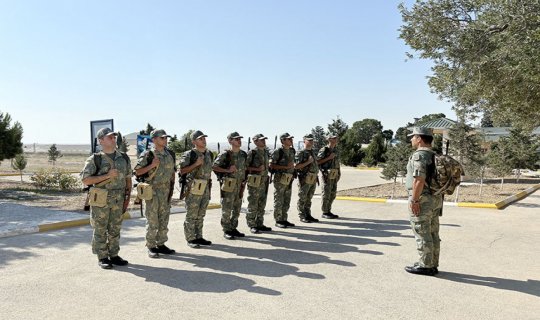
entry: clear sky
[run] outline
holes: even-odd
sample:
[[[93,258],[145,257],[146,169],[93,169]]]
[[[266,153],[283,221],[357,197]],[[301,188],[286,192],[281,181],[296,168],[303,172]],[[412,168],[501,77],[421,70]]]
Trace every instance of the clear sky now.
[[[456,118],[450,104],[439,100],[430,92],[426,78],[430,71],[430,62],[418,60],[405,61],[408,48],[398,37],[401,18],[397,8],[399,1],[321,0],[270,0],[86,1],[66,0],[8,1],[0,0],[0,111],[9,113],[24,126],[24,143],[90,143],[90,120],[115,119],[115,129],[125,134],[145,128],[147,122],[179,136],[190,129],[200,129],[209,135],[209,140],[224,141],[228,132],[237,131],[247,137],[259,132],[271,137],[285,131],[299,137],[318,125],[325,127],[338,115],[348,124],[367,118],[380,119],[385,129],[395,130],[423,114],[443,112],[450,118]]]

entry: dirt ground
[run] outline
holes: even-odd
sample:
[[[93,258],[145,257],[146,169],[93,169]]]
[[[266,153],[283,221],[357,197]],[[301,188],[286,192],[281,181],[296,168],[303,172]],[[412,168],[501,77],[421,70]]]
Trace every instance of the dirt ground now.
[[[446,201],[488,203],[496,203],[530,187],[540,183],[540,179],[520,179],[518,184],[515,179],[506,179],[501,191],[501,185],[500,180],[494,180],[484,181],[480,195],[480,185],[465,183],[459,187],[459,196],[457,192],[452,195],[444,197]],[[369,197],[390,199],[394,185],[393,183],[379,185],[368,187],[345,190],[338,192],[338,196]],[[395,190],[394,199],[407,199],[407,192],[405,186],[400,182],[395,183]],[[456,201],[456,196],[458,197]]]

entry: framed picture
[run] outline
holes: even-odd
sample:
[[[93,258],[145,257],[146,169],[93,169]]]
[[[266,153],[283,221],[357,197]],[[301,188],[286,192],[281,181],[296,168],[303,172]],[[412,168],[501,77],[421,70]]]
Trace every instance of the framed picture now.
[[[137,156],[138,158],[143,151],[148,150],[153,147],[153,143],[151,137],[148,135],[137,135]]]
[[[90,122],[91,136],[91,153],[101,152],[101,147],[98,142],[97,135],[97,133],[100,129],[105,128],[110,128],[114,132],[114,128],[113,119],[108,119],[106,120],[98,120],[92,121]]]

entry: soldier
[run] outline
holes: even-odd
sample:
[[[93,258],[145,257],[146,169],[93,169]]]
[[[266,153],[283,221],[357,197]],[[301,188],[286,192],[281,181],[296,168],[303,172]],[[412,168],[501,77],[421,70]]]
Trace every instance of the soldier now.
[[[116,138],[117,134],[108,128],[102,128],[97,133],[97,137],[102,148],[102,152],[96,153],[88,158],[80,175],[84,185],[93,186],[89,191],[91,210],[90,222],[93,228],[92,252],[98,256],[98,265],[104,269],[111,269],[114,265],[123,266],[129,263],[118,255],[120,249],[119,245],[122,216],[128,206],[132,186],[131,179],[132,174],[130,160],[127,155],[116,150]]]
[[[206,135],[201,131],[197,130],[191,134],[191,138],[194,148],[184,153],[180,161],[180,172],[186,184],[181,188],[187,188],[184,195],[182,191],[181,197],[185,197],[185,206],[187,211],[184,226],[185,237],[189,246],[193,248],[197,248],[201,246],[210,246],[212,242],[203,238],[203,223],[211,193],[211,177],[213,157],[212,153],[206,147]]]
[[[274,174],[273,180],[274,186],[274,217],[276,221],[276,227],[282,228],[293,227],[296,225],[287,221],[288,215],[287,213],[290,206],[292,188],[292,184],[294,179],[294,169],[295,151],[292,147],[294,137],[287,133],[280,134],[280,139],[282,146],[274,151],[271,158],[270,168]]]
[[[144,182],[148,183],[152,189],[152,195],[151,199],[145,201],[146,205],[145,215],[147,220],[146,223],[146,246],[148,249],[148,254],[150,258],[158,258],[160,254],[174,254],[175,250],[168,248],[165,244],[168,239],[168,226],[171,206],[170,202],[174,187],[176,168],[175,158],[174,153],[166,148],[168,136],[164,130],[159,129],[151,132],[151,136],[154,146],[151,150],[143,152],[140,156],[137,164],[134,169],[135,173],[138,177],[144,176]]]
[[[328,137],[328,145],[322,148],[319,152],[317,162],[320,168],[323,177],[322,190],[322,217],[328,219],[334,219],[339,218],[339,216],[331,212],[332,204],[336,197],[337,185],[341,175],[340,168],[340,158],[338,150],[336,148],[338,141],[338,136],[334,134],[330,134]]]
[[[227,136],[231,149],[221,152],[214,162],[213,170],[218,177],[221,187],[221,196],[222,214],[221,223],[224,233],[224,237],[229,240],[235,239],[237,237],[243,237],[246,235],[237,230],[238,224],[238,218],[240,213],[245,183],[245,173],[247,156],[246,152],[240,149],[242,136],[237,132],[233,132]]]
[[[305,149],[301,151],[298,151],[296,155],[296,168],[298,175],[298,187],[299,185],[298,197],[299,197],[297,206],[300,219],[300,221],[307,223],[315,222],[319,222],[319,220],[311,216],[311,211],[312,197],[313,197],[317,184],[319,170],[313,149],[313,142],[314,138],[312,134],[307,134],[303,137]]]
[[[257,148],[251,150],[248,154],[247,159],[248,180],[247,184],[248,188],[248,211],[246,215],[247,223],[252,233],[259,233],[262,231],[272,231],[272,229],[264,225],[264,216],[268,190],[269,182],[268,170],[269,156],[266,147],[266,137],[262,134],[257,134],[252,137],[252,139]]]
[[[430,148],[434,137],[430,128],[415,127],[409,136],[412,136],[411,141],[412,147],[416,150],[409,159],[407,166],[406,187],[409,193],[409,214],[411,226],[415,237],[419,256],[419,261],[412,266],[405,267],[406,271],[414,274],[433,275],[438,273],[438,264],[440,248],[439,227],[439,212],[442,207],[442,195],[432,195],[429,185],[429,177],[432,176],[435,170],[434,159],[434,151]]]

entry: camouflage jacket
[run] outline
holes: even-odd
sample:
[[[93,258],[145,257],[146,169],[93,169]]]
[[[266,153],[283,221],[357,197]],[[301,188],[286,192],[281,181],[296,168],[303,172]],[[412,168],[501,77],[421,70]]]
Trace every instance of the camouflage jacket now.
[[[150,157],[149,156],[152,152],[153,157],[157,157],[160,161],[160,165],[157,167],[157,171],[154,176],[151,180],[146,182],[155,185],[162,184],[166,184],[170,182],[177,168],[173,158],[171,154],[166,150],[160,152],[152,148],[152,150],[143,152],[140,156],[136,165],[134,169],[135,170],[148,166],[151,162],[148,161]],[[156,169],[155,168],[150,170],[148,174],[152,175]]]
[[[111,157],[103,152],[99,152],[101,160],[97,168],[94,159],[95,155],[93,153],[86,161],[83,169],[80,174],[81,180],[83,180],[88,177],[95,176],[100,176],[108,173],[111,168],[111,164],[109,160],[113,163],[113,168],[117,169],[119,173],[117,177],[110,179],[110,181],[104,185],[100,186],[100,188],[104,188],[110,190],[124,190],[126,187],[126,179],[132,177],[131,162],[130,164],[129,158],[125,157],[117,150],[115,150]]]

